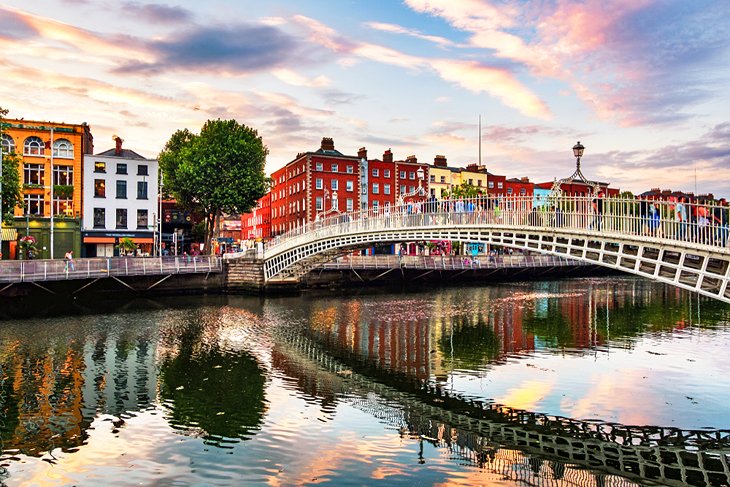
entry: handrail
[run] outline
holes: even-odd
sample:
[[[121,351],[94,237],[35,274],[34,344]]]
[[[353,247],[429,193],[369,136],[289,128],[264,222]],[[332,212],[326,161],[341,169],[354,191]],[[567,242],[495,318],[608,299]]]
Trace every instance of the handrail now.
[[[17,282],[32,282],[94,278],[118,276],[185,274],[209,272],[223,272],[222,257],[204,255],[199,256],[136,257],[116,257],[84,258],[74,259],[72,264],[60,259],[5,261],[0,262],[0,282],[8,283]]]
[[[515,229],[549,229],[578,232],[587,236],[593,235],[640,238],[644,240],[730,253],[728,234],[728,206],[707,202],[688,203],[618,197],[605,197],[560,195],[540,198],[531,196],[495,196],[449,200],[431,200],[395,206],[341,213],[312,222],[308,222],[272,239],[263,253],[266,259],[302,244],[333,236],[361,232],[452,226],[491,226]]]

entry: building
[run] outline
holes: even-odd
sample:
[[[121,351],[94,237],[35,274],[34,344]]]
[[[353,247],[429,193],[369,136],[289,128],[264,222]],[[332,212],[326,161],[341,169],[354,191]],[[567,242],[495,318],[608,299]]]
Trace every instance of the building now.
[[[257,240],[267,241],[271,236],[271,192],[267,192],[263,197],[259,199],[256,207],[251,212],[241,215],[241,237],[244,242],[247,241],[250,243]]]
[[[348,211],[353,211],[360,207],[359,157],[342,154],[335,148],[333,139],[324,137],[318,150],[299,154],[285,166],[272,174],[271,203],[271,235],[276,236],[303,225],[312,222]]]
[[[439,200],[447,199],[451,194],[453,187],[461,185],[461,168],[448,167],[446,157],[442,155],[435,155],[433,165],[430,166],[429,175],[429,192],[431,196]]]
[[[129,238],[137,244],[142,254],[154,255],[158,236],[157,220],[159,215],[158,194],[158,160],[145,158],[132,150],[122,148],[122,138],[115,137],[116,147],[101,153],[86,157],[83,166],[83,197],[84,205],[82,229],[83,250],[82,257],[110,256],[118,255],[117,246],[122,238]]]
[[[371,210],[376,212],[396,204],[396,171],[392,153],[389,149],[383,153],[383,160],[375,159],[368,160],[367,155],[367,151],[364,147],[359,149],[358,154],[360,161],[359,171],[360,183],[360,210]]]
[[[19,166],[24,204],[22,208],[15,208],[13,228],[18,235],[31,235],[36,238],[39,251],[38,258],[60,258],[69,250],[74,250],[78,256],[80,248],[80,219],[82,212],[82,164],[86,155],[93,153],[93,138],[90,127],[86,123],[72,124],[14,119],[4,119],[2,123],[2,149],[4,153],[16,153],[20,158]],[[5,246],[3,254],[11,258],[23,258],[11,241],[11,245]],[[10,235],[3,235],[3,241]]]
[[[460,171],[460,185],[468,185],[477,189],[477,190],[486,194],[488,191],[488,185],[490,173],[487,171],[486,166],[476,164],[476,163],[466,165],[468,166]]]
[[[487,184],[488,190],[487,192],[489,196],[504,196],[507,194],[506,183],[507,177],[502,175],[497,175],[487,172],[488,182]]]
[[[429,198],[429,192],[430,168],[428,164],[419,164],[415,155],[410,155],[403,161],[395,161],[394,165],[396,181],[395,182],[397,190],[396,197],[396,204],[401,204],[415,201],[424,202]],[[392,154],[389,150],[384,153],[384,162],[392,162]]]
[[[524,197],[527,196],[532,197],[534,190],[534,183],[531,183],[527,177],[520,178],[514,178],[506,179],[505,182],[506,194],[509,196],[520,196]]]

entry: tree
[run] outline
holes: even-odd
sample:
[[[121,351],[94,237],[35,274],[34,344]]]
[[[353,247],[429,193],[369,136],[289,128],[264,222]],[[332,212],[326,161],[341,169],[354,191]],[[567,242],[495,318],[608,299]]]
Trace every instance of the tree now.
[[[474,198],[484,195],[481,189],[465,182],[464,181],[461,185],[452,187],[451,191],[448,195],[448,197],[453,198]]]
[[[2,154],[2,215],[1,217],[3,221],[9,224],[12,220],[15,208],[22,205],[23,201],[20,179],[19,168],[20,158],[16,153]]]
[[[119,240],[117,247],[119,250],[120,254],[125,255],[136,250],[137,246],[132,239],[128,237],[124,237]]]
[[[250,212],[267,190],[268,180],[264,173],[265,162],[268,151],[257,131],[233,120],[218,120],[207,120],[198,136],[186,129],[180,130],[173,134],[158,157],[165,187],[185,209],[205,215],[205,248],[210,252],[213,234],[223,213],[236,214]]]
[[[11,222],[15,207],[20,206],[23,200],[21,191],[19,169],[19,157],[14,153],[6,154],[2,151],[2,174],[0,174],[0,178],[2,178],[0,190],[0,201],[2,207],[0,211],[0,219],[7,223]],[[2,118],[8,114],[10,110],[0,107],[0,134],[2,131]]]

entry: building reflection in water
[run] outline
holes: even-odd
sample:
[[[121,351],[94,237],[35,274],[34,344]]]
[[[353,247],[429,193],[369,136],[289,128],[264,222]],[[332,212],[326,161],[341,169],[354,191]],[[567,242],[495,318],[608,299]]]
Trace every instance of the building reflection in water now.
[[[630,348],[639,333],[670,333],[692,325],[702,325],[697,312],[699,305],[705,306],[703,314],[714,324],[728,315],[724,305],[666,286],[656,286],[634,279],[584,280],[530,283],[462,289],[457,292],[435,293],[424,298],[415,295],[399,295],[373,302],[356,299],[331,299],[313,300],[309,310],[310,332],[320,343],[333,350],[347,351],[368,360],[379,367],[423,380],[443,381],[454,369],[478,370],[498,365],[514,357],[546,350],[578,354],[595,353],[613,348]]]

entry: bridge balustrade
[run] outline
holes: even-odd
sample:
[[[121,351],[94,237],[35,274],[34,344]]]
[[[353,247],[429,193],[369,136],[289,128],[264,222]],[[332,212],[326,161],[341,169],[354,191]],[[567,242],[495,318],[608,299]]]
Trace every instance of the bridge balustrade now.
[[[72,266],[64,260],[56,259],[12,261],[3,261],[0,265],[0,282],[8,283],[52,281],[62,280],[129,276],[183,274],[187,273],[222,272],[222,262],[219,256],[170,256],[168,257],[128,257],[84,258],[74,259]]]

